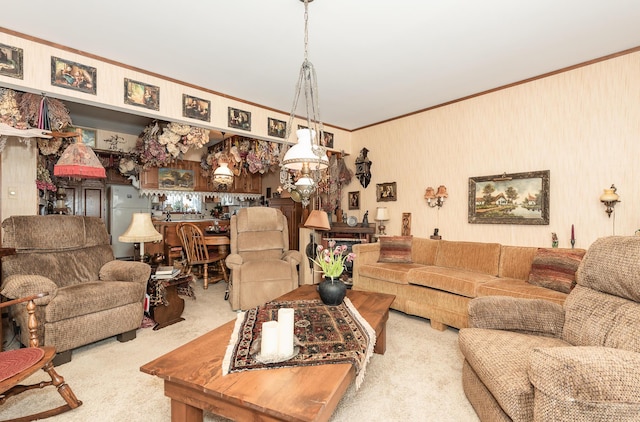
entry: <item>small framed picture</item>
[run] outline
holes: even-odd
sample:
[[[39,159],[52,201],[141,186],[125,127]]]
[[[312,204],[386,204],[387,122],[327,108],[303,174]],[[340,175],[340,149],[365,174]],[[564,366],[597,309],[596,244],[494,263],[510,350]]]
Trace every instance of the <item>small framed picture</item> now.
[[[348,209],[351,210],[359,210],[360,208],[360,193],[359,191],[355,191],[353,192],[349,192],[348,195],[348,200],[349,204]]]
[[[230,107],[228,107],[228,126],[232,128],[241,129],[247,131],[251,131],[251,112],[241,110]]]
[[[322,139],[320,141],[322,146],[326,147],[327,148],[333,148],[334,144],[334,137],[333,133],[328,132],[324,131]]]
[[[0,75],[19,79],[23,79],[23,49],[16,47],[6,45],[0,43]]]
[[[200,120],[210,122],[210,113],[211,103],[210,101],[187,95],[188,94],[183,94],[182,98],[183,108],[183,116],[186,117]]]
[[[376,184],[377,202],[397,201],[397,197],[396,182],[392,182],[388,183]]]
[[[272,118],[268,118],[268,135],[280,138],[285,138],[286,134],[287,122],[279,120]]]
[[[97,130],[88,128],[78,127],[74,127],[74,131],[80,135],[80,140],[87,146],[94,148],[96,147]]]
[[[410,236],[411,234],[411,213],[403,213],[402,216],[402,220],[401,235],[404,236]]]
[[[51,85],[79,91],[95,95],[97,91],[97,72],[96,68],[52,56],[51,59]]]
[[[124,81],[124,102],[125,104],[138,106],[154,110],[159,110],[160,94],[160,88],[156,86],[151,85],[125,78]]]

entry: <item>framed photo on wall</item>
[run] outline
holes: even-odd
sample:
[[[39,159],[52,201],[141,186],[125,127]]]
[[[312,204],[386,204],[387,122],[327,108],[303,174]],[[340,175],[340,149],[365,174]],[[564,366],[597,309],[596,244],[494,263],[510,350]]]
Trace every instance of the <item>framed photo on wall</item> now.
[[[469,203],[468,222],[476,224],[507,224],[530,225],[549,225],[549,204],[550,170],[542,171],[528,172],[477,177],[469,177]]]
[[[51,56],[51,85],[61,87],[95,95],[97,91],[97,72],[96,68],[56,57]]]
[[[280,138],[285,138],[286,134],[287,122],[280,120],[272,118],[268,118],[268,135]]]
[[[349,192],[348,195],[348,202],[349,204],[348,209],[351,210],[359,210],[360,208],[360,193],[359,191],[355,191],[353,192]]]
[[[0,43],[0,75],[6,76],[19,79],[23,79],[23,49],[3,44]]]
[[[251,131],[251,114],[250,112],[228,107],[228,126],[232,128],[242,129],[246,131]]]
[[[151,85],[125,78],[124,81],[124,103],[126,104],[138,106],[154,110],[159,110],[160,92],[160,88],[156,86]]]
[[[382,183],[376,185],[377,202],[397,201],[397,195],[396,182],[392,182],[388,183]]]
[[[186,117],[200,120],[210,122],[210,115],[211,101],[202,99],[185,94],[183,94],[182,99],[183,112],[183,116]]]

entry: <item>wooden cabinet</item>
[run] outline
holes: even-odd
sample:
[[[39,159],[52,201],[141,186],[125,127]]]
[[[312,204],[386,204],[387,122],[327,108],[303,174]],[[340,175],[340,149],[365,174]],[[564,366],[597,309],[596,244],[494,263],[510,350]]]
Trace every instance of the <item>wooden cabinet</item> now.
[[[194,171],[195,183],[194,190],[196,191],[205,192],[213,190],[210,184],[210,179],[203,174],[201,167],[199,162],[192,162],[192,167]]]
[[[149,168],[142,170],[140,174],[140,185],[141,189],[158,189],[159,185],[158,168],[156,167],[149,167]]]
[[[92,180],[66,181],[60,185],[66,189],[66,204],[69,210],[69,214],[96,217],[98,217],[106,221],[106,206],[105,183],[103,180]]]
[[[250,193],[261,194],[262,191],[261,186],[262,176],[258,173],[254,174],[242,172],[239,176],[234,176],[233,192],[240,193]]]
[[[269,207],[280,209],[287,219],[289,236],[289,250],[299,250],[299,226],[305,222],[302,221],[303,217],[303,211],[301,203],[293,201],[291,198],[273,198],[269,200]]]

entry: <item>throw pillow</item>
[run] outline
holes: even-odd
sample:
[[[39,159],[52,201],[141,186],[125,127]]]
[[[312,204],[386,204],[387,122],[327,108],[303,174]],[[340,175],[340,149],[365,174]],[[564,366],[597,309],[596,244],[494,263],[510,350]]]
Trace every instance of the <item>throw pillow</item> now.
[[[586,250],[562,249],[556,249],[540,248],[536,253],[533,260],[531,270],[528,281],[529,283],[561,292],[568,293],[572,290],[576,283],[575,274]]]
[[[380,244],[380,253],[378,262],[385,263],[383,262],[392,263],[412,263],[411,248],[412,240],[412,236],[382,236],[379,238]]]

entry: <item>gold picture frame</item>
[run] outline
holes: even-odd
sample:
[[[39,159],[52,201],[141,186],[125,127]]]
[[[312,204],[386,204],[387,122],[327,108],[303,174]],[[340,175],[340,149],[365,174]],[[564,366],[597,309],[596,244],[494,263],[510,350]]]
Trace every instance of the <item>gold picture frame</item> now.
[[[125,78],[124,81],[124,103],[130,105],[147,108],[158,111],[160,102],[160,89],[159,87]]]

